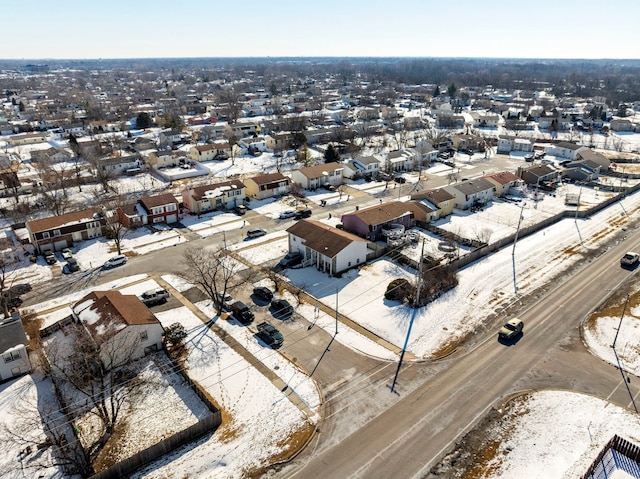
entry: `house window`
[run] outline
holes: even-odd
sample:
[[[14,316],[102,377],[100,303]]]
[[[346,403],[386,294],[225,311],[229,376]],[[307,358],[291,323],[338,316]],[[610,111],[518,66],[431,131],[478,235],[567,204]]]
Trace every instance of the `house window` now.
[[[61,233],[59,229],[55,229],[57,230],[54,230],[54,236],[56,236],[56,237],[61,235]]]
[[[47,239],[51,237],[50,236],[49,232],[43,232],[42,235],[43,239]]]
[[[3,354],[3,358],[5,363],[8,363],[18,359],[20,359],[20,351],[14,351]]]
[[[162,207],[152,208],[152,214],[156,215],[159,214],[163,213],[163,209]]]
[[[140,334],[140,340],[143,342],[148,340],[148,335],[147,331],[142,331]]]
[[[166,206],[166,211],[175,211],[177,208],[175,204],[170,204]]]
[[[160,223],[164,222],[165,219],[163,215],[162,217],[157,217],[153,219],[153,223]]]

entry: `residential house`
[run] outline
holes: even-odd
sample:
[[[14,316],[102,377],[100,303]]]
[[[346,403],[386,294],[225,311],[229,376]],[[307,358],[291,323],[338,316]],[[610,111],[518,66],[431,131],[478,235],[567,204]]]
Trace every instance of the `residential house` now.
[[[472,207],[485,204],[491,201],[494,195],[495,187],[492,182],[484,178],[478,178],[465,181],[445,187],[446,190],[455,196],[454,203],[454,207],[461,209],[468,209]]]
[[[291,179],[278,172],[276,173],[259,175],[242,180],[246,187],[246,196],[260,200],[267,198],[280,196],[288,194],[291,189]]]
[[[162,337],[164,329],[159,321],[144,303],[136,295],[125,295],[115,289],[107,291],[94,291],[86,295],[72,306],[73,315],[84,328],[100,351],[100,356],[105,367],[110,369],[123,364],[129,360],[140,358],[162,348]]]
[[[516,174],[528,185],[553,187],[557,182],[559,176],[559,172],[553,166],[546,164],[536,165],[528,167],[519,166]]]
[[[307,144],[311,145],[318,144],[325,144],[330,142],[334,134],[334,128],[324,128],[322,129],[317,129],[307,130],[303,132],[307,140]]]
[[[243,154],[254,154],[258,152],[266,152],[268,147],[267,146],[266,138],[262,136],[257,136],[255,137],[244,138],[238,141],[237,146],[242,150]]]
[[[158,140],[160,144],[165,145],[176,145],[182,142],[186,137],[186,133],[179,129],[166,129],[161,131],[158,135]]]
[[[429,219],[433,210],[426,205],[411,201],[407,202],[393,201],[384,203],[342,215],[341,220],[344,230],[358,235],[371,241],[375,241],[380,240],[383,236],[383,230],[388,228],[393,225],[401,225],[407,229],[413,227],[417,221],[426,223]]]
[[[466,134],[457,134],[452,136],[453,147],[458,149],[480,150],[482,146],[482,138],[476,135]]]
[[[177,166],[185,163],[187,157],[185,152],[180,150],[164,150],[162,151],[154,151],[149,154],[148,159],[148,164],[157,169]]]
[[[244,138],[250,136],[259,132],[259,127],[257,123],[247,122],[239,122],[229,126],[232,135],[238,138]]]
[[[39,163],[43,161],[50,163],[57,163],[62,162],[71,161],[73,157],[72,153],[62,148],[50,148],[45,150],[35,150],[31,152],[31,158],[32,162],[37,162]]]
[[[471,115],[474,121],[473,126],[475,128],[495,128],[499,127],[501,116],[493,113],[488,113],[470,112]]]
[[[5,140],[9,146],[13,147],[18,146],[29,145],[34,144],[38,144],[46,142],[46,134],[39,132],[32,133],[26,133],[7,136]]]
[[[572,122],[571,118],[564,118],[557,116],[551,116],[549,117],[540,117],[538,120],[538,127],[540,130],[563,131],[569,130],[571,127],[573,122]]]
[[[25,224],[31,244],[41,254],[45,251],[55,251],[72,246],[74,242],[91,239],[102,236],[103,217],[100,208],[91,208],[85,210],[29,221]]]
[[[410,198],[423,204],[430,208],[432,211],[429,216],[429,220],[433,221],[446,216],[453,212],[455,196],[443,188],[439,188],[435,189],[430,189],[411,194]]]
[[[611,162],[602,154],[593,150],[589,149],[582,149],[577,153],[576,158],[578,160],[588,160],[598,165],[599,166],[598,173],[608,170],[610,166]]]
[[[303,219],[295,223],[286,230],[289,238],[289,252],[299,252],[304,256],[303,265],[315,265],[317,269],[332,275],[338,274],[348,269],[365,263],[369,250],[367,246],[367,241],[355,235],[314,220]]]
[[[0,383],[32,371],[27,349],[29,342],[24,329],[22,321],[19,318],[6,320],[0,324],[0,354],[2,358],[0,361]]]
[[[597,163],[590,160],[579,159],[570,162],[565,165],[561,173],[563,178],[570,178],[579,181],[587,181],[585,182],[594,181],[600,174],[601,166]]]
[[[435,148],[432,144],[426,141],[422,140],[418,140],[416,143],[416,150],[419,155],[419,160],[422,165],[427,165],[436,161],[439,150]]]
[[[293,133],[282,133],[270,135],[266,135],[266,142],[267,148],[273,151],[281,151],[289,148],[291,141],[293,138]]]
[[[584,146],[578,145],[572,142],[567,142],[563,141],[546,147],[545,152],[550,155],[563,158],[570,160],[575,160],[578,154],[579,153],[590,148]]]
[[[637,124],[628,119],[622,118],[623,119],[618,118],[610,120],[610,130],[618,132],[631,132],[640,130],[640,125]]]
[[[391,171],[408,171],[413,170],[418,161],[416,149],[411,148],[400,149],[400,150],[388,152],[386,161]]]
[[[183,205],[193,214],[200,214],[219,209],[231,209],[238,205],[244,204],[246,197],[246,186],[241,180],[234,179],[223,182],[209,185],[197,186],[183,191],[182,194]]]
[[[134,204],[118,207],[116,211],[121,222],[125,225],[129,227],[149,224],[168,223],[174,223],[178,221],[178,214],[179,204],[175,197],[168,193],[151,196],[145,196],[141,198]]]
[[[535,140],[528,138],[513,136],[503,135],[499,135],[498,141],[497,152],[500,153],[509,153],[513,151],[526,152],[533,152]]]
[[[374,156],[362,156],[364,157],[359,157],[349,160],[345,164],[345,177],[361,176],[360,177],[366,176],[372,178],[376,177],[380,169],[381,160]]]
[[[312,190],[329,185],[334,186],[339,186],[343,181],[343,176],[344,164],[333,163],[320,164],[293,170],[292,175],[292,182],[299,185],[305,189]]]
[[[523,183],[521,179],[513,173],[508,171],[503,171],[482,176],[494,185],[495,191],[494,196],[501,197],[507,195],[510,189],[514,188]]]
[[[193,160],[201,162],[215,160],[224,160],[232,156],[232,146],[226,142],[224,143],[217,143],[202,145],[198,145],[194,146],[189,149],[189,155]]]
[[[98,168],[100,168],[105,176],[116,177],[126,173],[127,174],[135,174],[141,172],[144,165],[143,164],[142,157],[137,153],[131,155],[100,158],[96,163]]]

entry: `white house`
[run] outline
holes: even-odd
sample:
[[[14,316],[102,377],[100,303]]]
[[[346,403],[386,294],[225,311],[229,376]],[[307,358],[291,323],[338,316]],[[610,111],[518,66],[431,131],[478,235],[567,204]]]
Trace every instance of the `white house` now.
[[[533,152],[534,146],[535,141],[532,139],[513,136],[503,135],[499,136],[497,151],[499,153],[508,153],[513,151],[528,152]]]
[[[143,302],[136,295],[124,295],[115,289],[107,291],[94,291],[88,294],[72,306],[73,315],[83,326],[100,350],[100,356],[105,367],[110,368],[116,367],[130,360],[136,359],[161,349],[164,329],[159,321]]]
[[[344,164],[333,163],[320,164],[308,167],[303,167],[292,172],[292,181],[305,189],[313,190],[327,185],[338,186],[343,183],[343,178]]]
[[[443,188],[454,196],[454,206],[460,209],[467,209],[476,205],[483,205],[491,201],[493,197],[495,189],[495,185],[486,179],[482,178],[465,181],[452,185],[447,186]]]
[[[413,169],[417,161],[417,154],[415,150],[411,148],[406,148],[395,151],[389,152],[387,156],[387,161],[391,170],[394,171],[409,171]]]
[[[192,213],[199,214],[218,209],[231,209],[238,205],[243,205],[246,197],[246,185],[241,181],[236,179],[209,185],[197,186],[182,192],[183,205]]]
[[[550,155],[567,159],[571,160],[575,160],[580,152],[585,151],[589,149],[588,147],[578,145],[572,142],[560,142],[556,144],[549,146],[545,148],[545,152]]]
[[[31,366],[26,348],[28,344],[28,339],[25,333],[21,319],[11,319],[0,324],[0,353],[2,357],[0,361],[0,382],[22,375],[31,371]]]
[[[289,252],[299,252],[304,256],[303,265],[313,265],[319,270],[334,275],[351,268],[365,263],[369,249],[366,240],[355,235],[326,224],[312,220],[300,220],[286,230],[289,235]]]

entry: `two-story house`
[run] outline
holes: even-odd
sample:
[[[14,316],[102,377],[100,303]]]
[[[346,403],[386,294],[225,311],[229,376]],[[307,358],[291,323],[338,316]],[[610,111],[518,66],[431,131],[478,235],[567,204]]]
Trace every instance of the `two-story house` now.
[[[189,155],[193,160],[201,162],[215,160],[224,160],[232,156],[232,148],[229,143],[225,142],[223,143],[216,143],[201,145],[195,145],[189,149]]]
[[[431,222],[451,214],[453,210],[455,202],[455,196],[443,188],[437,188],[424,190],[411,194],[410,198],[423,204],[430,208],[432,211],[428,217]]]
[[[518,186],[523,183],[519,177],[513,173],[508,171],[504,171],[500,172],[492,173],[482,177],[494,184],[495,191],[494,196],[501,197],[509,194],[509,190]]]
[[[30,221],[25,224],[32,246],[41,254],[46,251],[55,251],[72,246],[75,242],[94,238],[102,236],[103,217],[100,208],[92,208],[84,210]]]
[[[463,181],[460,183],[449,185],[444,188],[455,197],[454,202],[454,206],[460,209],[467,209],[479,205],[483,205],[491,201],[494,195],[495,187],[493,183],[483,178],[478,178],[471,180]]]
[[[116,211],[118,217],[122,223],[128,227],[140,226],[148,224],[169,223],[174,223],[178,221],[178,213],[179,203],[172,194],[166,193],[152,196],[145,196],[139,199],[133,204],[125,206],[119,206]]]
[[[246,196],[246,186],[242,181],[235,179],[219,183],[194,187],[182,192],[183,205],[193,214],[199,214],[219,209],[231,209],[236,206],[244,204]]]
[[[292,172],[292,181],[305,189],[314,190],[321,187],[329,185],[334,186],[339,186],[343,181],[343,174],[344,166],[337,163],[326,163],[297,169]]]
[[[165,150],[163,151],[154,151],[148,154],[148,162],[153,168],[159,168],[175,167],[186,161],[186,152],[179,150]]]
[[[267,198],[281,196],[288,194],[291,189],[291,179],[280,173],[273,173],[269,174],[260,175],[242,180],[246,187],[246,195],[252,198],[261,200]]]
[[[27,373],[31,371],[31,366],[28,354],[27,347],[29,343],[21,319],[14,319],[5,321],[0,324],[0,382],[2,382]]]

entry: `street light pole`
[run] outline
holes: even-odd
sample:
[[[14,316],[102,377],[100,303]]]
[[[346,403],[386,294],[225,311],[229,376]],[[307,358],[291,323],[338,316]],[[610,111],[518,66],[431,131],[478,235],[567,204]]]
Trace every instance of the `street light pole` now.
[[[335,335],[339,334],[338,333],[338,294],[339,290],[336,286],[336,298],[335,317]]]

